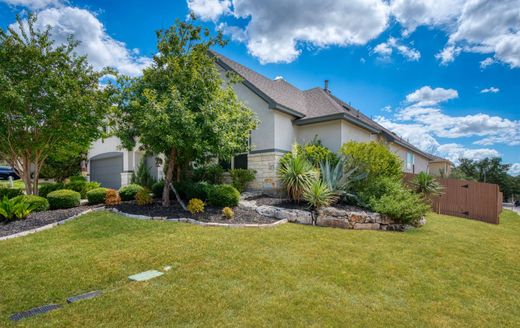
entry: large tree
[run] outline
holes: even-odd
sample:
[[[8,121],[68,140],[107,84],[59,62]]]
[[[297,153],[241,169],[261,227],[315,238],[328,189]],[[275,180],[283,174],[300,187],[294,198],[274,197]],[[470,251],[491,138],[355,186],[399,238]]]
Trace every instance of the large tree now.
[[[211,47],[225,44],[221,34],[212,36],[208,30],[194,24],[192,19],[184,22],[178,21],[168,29],[157,31],[157,53],[153,59],[153,64],[144,70],[142,76],[136,79],[121,78],[121,96],[116,117],[117,133],[126,148],[131,149],[139,142],[145,150],[155,154],[163,154],[166,160],[165,181],[163,193],[163,206],[170,206],[169,190],[177,168],[186,162],[198,160],[210,154],[223,158],[228,158],[234,154],[247,150],[250,131],[256,127],[257,121],[253,112],[238,99],[229,82],[234,82],[235,76],[226,82],[222,78],[215,64],[215,59],[209,52]]]
[[[54,44],[48,28],[42,31],[35,29],[36,16],[30,15],[25,20],[17,16],[18,25],[7,30],[0,30],[0,157],[4,158],[22,177],[28,194],[35,194],[38,190],[38,180],[41,169],[49,155],[59,153],[67,153],[77,149],[84,149],[99,136],[99,128],[110,104],[108,100],[109,88],[102,90],[99,85],[99,80],[105,72],[96,72],[89,66],[85,57],[76,55],[75,49],[78,44],[71,36],[65,45]]]

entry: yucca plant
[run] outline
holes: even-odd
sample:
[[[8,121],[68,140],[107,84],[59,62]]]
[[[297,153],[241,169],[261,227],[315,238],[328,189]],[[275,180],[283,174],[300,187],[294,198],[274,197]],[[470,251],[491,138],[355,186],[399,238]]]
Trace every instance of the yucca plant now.
[[[283,161],[280,161],[280,166],[278,172],[281,181],[290,199],[299,202],[301,201],[304,191],[309,188],[314,181],[318,178],[318,173],[314,167],[300,154],[294,149],[290,156],[285,157]]]
[[[328,187],[332,191],[340,198],[350,197],[353,198],[357,198],[355,194],[349,192],[351,188],[351,184],[366,177],[366,173],[360,173],[359,168],[350,164],[345,157],[341,157],[335,165],[327,160],[320,163],[321,179]]]
[[[304,190],[303,196],[305,200],[309,205],[310,210],[311,208],[313,226],[316,222],[316,213],[320,208],[329,206],[337,201],[338,195],[334,191],[330,190],[326,183],[318,179],[313,181],[309,187]]]
[[[425,172],[421,172],[412,180],[411,184],[414,191],[423,195],[425,198],[430,199],[432,197],[441,195],[443,192],[443,188],[437,181],[433,176]]]

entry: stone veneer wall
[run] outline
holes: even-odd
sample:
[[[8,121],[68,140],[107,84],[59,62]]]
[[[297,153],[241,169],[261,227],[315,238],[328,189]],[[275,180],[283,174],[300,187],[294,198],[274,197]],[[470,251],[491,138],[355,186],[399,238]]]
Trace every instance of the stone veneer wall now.
[[[282,152],[270,152],[266,153],[248,154],[248,168],[256,171],[256,179],[250,183],[249,187],[254,190],[260,190],[269,194],[278,192],[281,186],[277,174],[279,160],[285,154]]]

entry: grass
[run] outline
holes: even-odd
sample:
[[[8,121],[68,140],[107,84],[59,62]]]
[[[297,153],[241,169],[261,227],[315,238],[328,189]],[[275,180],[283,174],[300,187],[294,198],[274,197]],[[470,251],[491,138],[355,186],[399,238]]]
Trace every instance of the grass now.
[[[256,326],[419,327],[520,327],[520,216],[505,210],[498,226],[468,220],[431,214],[425,227],[404,233],[369,231],[354,231],[289,224],[272,229],[256,230],[200,227],[186,224],[134,220],[103,212],[88,215],[59,227],[26,237],[0,242],[0,327],[16,326],[7,319],[13,313],[51,302],[63,303],[71,295],[98,289],[107,291],[100,297],[65,306],[60,310],[18,322],[18,327],[90,327],[185,326],[196,327],[219,326]],[[142,283],[128,283],[128,275],[151,269],[160,269],[165,265],[173,265],[173,269],[161,277]]]
[[[23,181],[19,179],[20,180],[14,180],[13,183],[13,187],[16,188],[24,189],[25,187],[25,185]],[[10,187],[10,184],[8,180],[0,180],[0,187]]]

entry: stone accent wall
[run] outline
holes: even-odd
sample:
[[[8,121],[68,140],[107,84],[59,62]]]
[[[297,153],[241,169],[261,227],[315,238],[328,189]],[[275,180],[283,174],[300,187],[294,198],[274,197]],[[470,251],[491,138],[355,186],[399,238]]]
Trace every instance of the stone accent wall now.
[[[269,153],[248,154],[248,168],[256,171],[256,179],[250,183],[249,187],[254,190],[259,190],[269,194],[277,193],[281,186],[277,175],[278,163],[280,159],[284,154],[281,152],[271,152]]]

